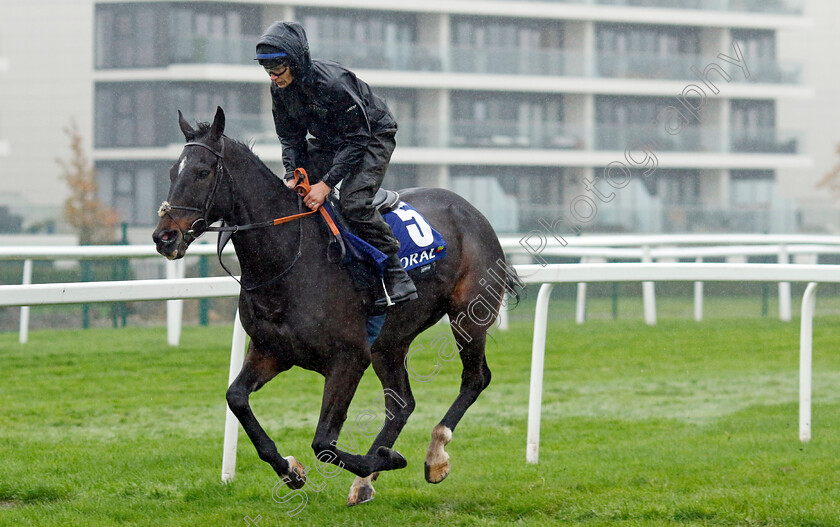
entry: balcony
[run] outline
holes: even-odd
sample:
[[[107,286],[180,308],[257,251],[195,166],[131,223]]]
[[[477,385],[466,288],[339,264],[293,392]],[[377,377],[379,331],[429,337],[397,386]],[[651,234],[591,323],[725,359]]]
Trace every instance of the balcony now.
[[[799,231],[800,213],[794,206],[783,203],[772,203],[748,205],[733,205],[729,207],[712,207],[707,204],[698,203],[682,205],[664,204],[657,198],[651,198],[650,202],[642,206],[622,206],[615,204],[601,208],[595,220],[586,226],[587,232],[641,232],[653,234],[682,233],[735,233],[750,232],[773,233],[793,233]],[[524,222],[520,219],[523,229],[529,227],[528,222]]]
[[[586,58],[581,50],[565,49],[524,49],[512,47],[483,48],[451,46],[446,57],[438,46],[413,43],[400,43],[384,46],[381,42],[369,43],[350,41],[312,41],[311,46],[313,56],[337,61],[349,68],[398,71],[428,71],[460,73],[639,79],[666,80],[697,80],[690,67],[702,68],[705,58],[694,54],[660,56],[636,54],[597,53],[591,61]],[[169,64],[228,64],[243,65],[252,64],[257,36],[225,36],[217,38],[202,36],[181,36],[176,38],[170,50]],[[751,77],[745,78],[743,71],[734,66],[725,65],[734,82],[785,84],[802,84],[802,64],[793,62],[779,62],[774,59],[753,59],[745,57]],[[595,65],[588,69],[588,63]]]
[[[487,120],[480,121],[464,120],[454,120],[451,124],[450,138],[448,146],[458,148],[503,148],[580,150],[584,148],[584,136],[582,127],[561,123],[520,123],[515,121]]]
[[[677,134],[672,135],[659,128],[654,129],[646,125],[623,125],[595,124],[595,150],[602,151],[618,150],[623,151],[629,146],[642,142],[657,151],[664,152],[731,153],[782,154],[799,154],[803,149],[802,133],[768,129],[741,131],[729,130],[730,140],[726,144],[722,128],[715,126],[686,126]]]
[[[367,43],[352,41],[313,41],[310,43],[312,56],[320,58],[328,58],[336,61],[347,67],[357,69],[372,69],[406,71],[441,71],[443,67],[442,56],[437,46],[424,45],[415,43],[397,43],[385,45],[381,42],[373,42]]]
[[[703,10],[724,11],[781,14],[802,14],[804,0],[584,0],[577,3],[656,8],[688,9]]]
[[[726,65],[733,82],[767,83],[778,84],[801,84],[802,80],[802,64],[790,61],[784,62],[779,62],[774,59],[753,59],[745,57],[746,66],[750,74],[749,78],[746,78],[743,71],[735,66]]]
[[[271,119],[270,113],[265,115],[261,114],[240,113],[226,110],[225,117],[225,136],[248,143],[252,141],[259,143],[279,144]],[[184,142],[184,137],[177,126],[169,125],[158,128],[165,133],[165,144],[180,144]],[[212,115],[213,111],[202,110],[198,112],[188,109],[183,112],[187,115]]]
[[[174,40],[170,48],[170,63],[175,64],[236,64],[241,65],[252,64],[255,56],[255,43],[259,40],[259,36],[254,35],[232,36],[224,36],[215,37],[192,35],[178,35]]]
[[[776,14],[789,14],[802,15],[804,8],[804,0],[543,0],[548,2],[595,5],[653,8],[701,10],[710,11],[719,11],[742,12]]]
[[[713,152],[724,153],[725,149],[721,139],[721,131],[719,127],[686,126],[677,134],[670,134],[660,128],[653,128],[647,125],[626,124],[628,125],[596,124],[595,129],[595,149],[601,151],[617,150],[622,151],[631,146],[642,142],[650,145],[655,151],[688,152]]]
[[[575,50],[555,49],[532,49],[488,47],[483,48],[452,46],[450,50],[451,64],[451,72],[511,75],[583,76],[585,73],[583,52]]]
[[[698,55],[667,55],[663,56],[608,53],[597,53],[595,62],[594,75],[599,77],[610,78],[681,80],[697,81],[697,75],[690,70],[692,66],[701,71],[710,60]],[[802,64],[793,62],[779,62],[774,59],[753,59],[745,56],[744,61],[749,72],[749,78],[745,77],[743,70],[735,66],[717,61],[721,65],[725,67],[733,82],[767,83],[776,84],[801,84]]]
[[[537,123],[525,124],[514,121],[495,120],[453,120],[447,128],[431,120],[400,118],[397,144],[402,147],[445,148],[498,148],[549,150],[586,150],[586,126],[574,123]],[[772,129],[743,132],[731,131],[728,145],[720,126],[687,126],[677,134],[671,135],[660,129],[644,125],[619,125],[599,124],[595,126],[595,151],[623,151],[628,147],[642,142],[658,152],[796,154],[803,150],[802,134]],[[246,141],[254,140],[258,143],[276,144],[277,139],[269,118],[264,115],[228,113],[227,118],[228,135]],[[177,130],[172,130],[167,138],[170,143],[180,143],[184,139]]]
[[[770,128],[744,131],[731,131],[730,151],[734,153],[761,153],[784,154],[796,154],[803,150],[803,141],[800,133],[778,130]]]
[[[697,79],[691,70],[692,66],[698,67],[702,64],[703,58],[697,55],[666,55],[662,56],[650,55],[638,55],[611,53],[597,53],[594,70],[596,76],[611,78],[656,79],[678,80]]]

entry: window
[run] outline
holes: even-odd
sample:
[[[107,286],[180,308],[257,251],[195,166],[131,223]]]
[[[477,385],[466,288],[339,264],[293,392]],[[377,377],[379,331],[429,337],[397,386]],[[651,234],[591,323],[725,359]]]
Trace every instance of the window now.
[[[253,58],[254,44],[261,30],[260,10],[257,6],[237,5],[222,5],[191,3],[186,7],[181,4],[155,3],[97,4],[95,18],[95,68],[125,68],[158,67],[173,63],[185,62],[244,63]]]
[[[189,4],[181,3],[172,6],[169,22],[170,61],[174,63],[194,62],[202,63],[246,64],[254,57],[254,46],[262,30],[260,12],[257,6],[237,5]]]
[[[658,195],[661,196],[664,205],[680,206],[697,205],[700,194],[700,174],[699,170],[693,169],[688,170],[669,169],[658,171],[655,175]]]
[[[184,141],[177,125],[177,110],[181,110],[190,122],[212,120],[218,105],[225,109],[227,120],[226,132],[232,137],[251,138],[267,132],[263,121],[270,123],[270,117],[260,113],[260,102],[264,86],[226,83],[98,83],[96,87],[95,114],[95,147],[127,147],[160,146]]]
[[[742,53],[747,61],[774,61],[776,58],[776,44],[775,33],[773,30],[731,29],[731,35],[733,40],[737,40]]]
[[[674,99],[651,97],[599,96],[595,99],[597,131],[596,136],[596,148],[603,150],[622,150],[637,143],[649,144],[654,150],[669,151],[696,151],[702,148],[703,139],[697,121],[693,119],[675,134],[668,133],[663,123],[653,124],[663,110],[675,104]]]
[[[694,27],[630,25],[600,24],[596,28],[597,51],[626,55],[637,55],[650,54],[662,56],[671,56],[679,54],[688,54],[692,55],[700,53],[700,33],[698,28]]]
[[[797,149],[797,138],[787,138],[781,140],[776,129],[775,101],[753,100],[731,100],[730,112],[731,149],[736,152],[796,153]]]
[[[101,83],[96,85],[95,118],[95,146],[103,147],[158,146],[167,143],[161,139],[164,134],[157,134],[161,124],[160,116],[166,108],[165,86],[146,83]]]
[[[168,113],[169,119],[173,119],[176,110],[181,110],[189,122],[202,121],[211,122],[219,105],[224,109],[226,117],[225,134],[231,137],[246,141],[250,139],[269,139],[276,142],[276,136],[271,123],[270,112],[262,112],[260,103],[266,89],[264,85],[224,83],[177,83],[171,90],[171,109]],[[177,141],[184,140],[179,130],[175,128]]]
[[[453,117],[451,139],[453,146],[470,146],[544,148],[562,147],[561,141],[565,143],[567,139],[563,123],[564,118],[563,99],[562,95],[546,96],[536,96],[523,94],[474,92],[459,91],[452,94],[451,104]]]
[[[775,101],[753,100],[731,100],[730,123],[734,131],[753,132],[764,129],[775,127]]]
[[[398,125],[397,144],[409,146],[429,146],[428,142],[434,133],[435,122],[433,118],[420,121],[417,117],[417,96],[415,91],[411,90],[380,88],[376,88],[375,93],[380,97],[385,100],[389,108],[396,118]]]
[[[452,66],[455,71],[506,74],[562,75],[565,65],[563,51],[563,24],[550,21],[526,21],[464,16],[454,18],[452,25]]]
[[[698,28],[669,26],[653,26],[601,24],[596,26],[597,60],[597,70],[600,75],[608,77],[684,78],[690,75],[690,67],[694,59],[700,52],[700,33]]]
[[[402,70],[418,68],[421,57],[416,47],[415,20],[414,15],[371,11],[356,11],[352,12],[301,8],[297,12],[306,30],[314,57],[333,60],[353,68],[393,69]]]
[[[147,4],[96,5],[95,64],[97,68],[129,68],[162,66],[161,49],[155,46],[157,42],[166,42],[160,21],[164,16],[164,7]]]
[[[391,164],[388,168],[386,175],[383,181],[382,187],[391,190],[398,190],[417,186],[417,167],[414,165],[397,165]]]
[[[134,225],[154,225],[158,220],[156,210],[167,194],[169,185],[168,177],[169,165],[164,162],[98,162],[96,167],[99,190],[99,199],[108,206],[112,207],[119,212],[121,221]]]
[[[733,208],[743,207],[754,208],[767,208],[772,205],[775,185],[775,173],[771,170],[732,170],[730,176],[730,201]]]
[[[776,51],[776,40],[774,30],[754,30],[732,29],[731,36],[737,42],[749,70],[750,76],[747,80],[753,82],[795,83],[799,81],[801,64],[790,64],[782,65],[777,62]],[[744,80],[743,72],[735,66],[729,67],[734,79]]]

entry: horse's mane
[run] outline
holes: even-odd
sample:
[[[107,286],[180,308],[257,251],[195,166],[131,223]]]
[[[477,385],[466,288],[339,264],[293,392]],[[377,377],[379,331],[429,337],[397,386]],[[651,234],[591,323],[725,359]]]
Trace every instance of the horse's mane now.
[[[280,181],[279,177],[253,152],[252,145],[247,144],[237,139],[224,135],[223,137],[232,143],[242,148],[252,157],[258,168],[261,174],[268,176]],[[210,131],[211,123],[207,122],[200,122],[196,123],[197,127],[194,136],[190,140],[207,135]]]

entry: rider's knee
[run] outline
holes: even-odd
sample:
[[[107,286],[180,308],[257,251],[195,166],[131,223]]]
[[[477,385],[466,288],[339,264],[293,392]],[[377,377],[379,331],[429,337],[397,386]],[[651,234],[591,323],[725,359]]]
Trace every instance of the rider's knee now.
[[[349,200],[341,203],[341,210],[344,217],[351,222],[363,222],[373,217],[374,211],[370,204],[363,200]]]

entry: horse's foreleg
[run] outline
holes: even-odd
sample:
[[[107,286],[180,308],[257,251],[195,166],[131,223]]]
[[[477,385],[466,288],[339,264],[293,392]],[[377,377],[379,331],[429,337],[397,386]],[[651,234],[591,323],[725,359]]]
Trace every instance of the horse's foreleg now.
[[[415,402],[411,389],[407,372],[404,365],[405,356],[408,350],[407,346],[379,351],[372,355],[372,361],[375,371],[381,382],[383,389],[382,395],[385,416],[383,425],[368,452],[368,456],[376,455],[380,447],[391,448],[407,421],[415,406]],[[352,484],[347,501],[347,506],[354,506],[372,500],[376,492],[372,485],[379,473],[378,472],[366,478],[357,477]]]
[[[346,504],[349,506],[355,506],[373,500],[376,492],[372,484],[378,477],[380,473],[375,471],[374,473],[364,478],[357,476],[354,481],[351,487]]]
[[[379,351],[372,356],[374,370],[379,378],[383,388],[380,401],[384,404],[385,419],[383,424],[368,454],[374,453],[381,446],[392,447],[415,407],[415,402],[411,388],[408,373],[405,366],[405,357],[408,350],[408,344],[406,346],[388,350]]]
[[[249,395],[260,388],[280,372],[289,369],[289,366],[283,365],[276,358],[264,356],[256,350],[252,342],[250,346],[240,373],[228,389],[226,395],[228,405],[233,413],[237,418],[253,444],[260,458],[271,466],[280,478],[284,479],[288,486],[294,489],[300,489],[305,483],[305,474],[303,466],[291,456],[285,458],[281,456],[273,442],[258,422],[251,409],[249,402]]]
[[[348,359],[339,366],[326,375],[321,413],[312,447],[319,461],[334,464],[364,478],[375,472],[406,467],[405,458],[388,448],[380,447],[374,454],[360,455],[360,446],[358,442],[362,435],[349,426],[343,439],[338,438],[347,417],[347,411],[367,364],[362,365],[357,361]]]

